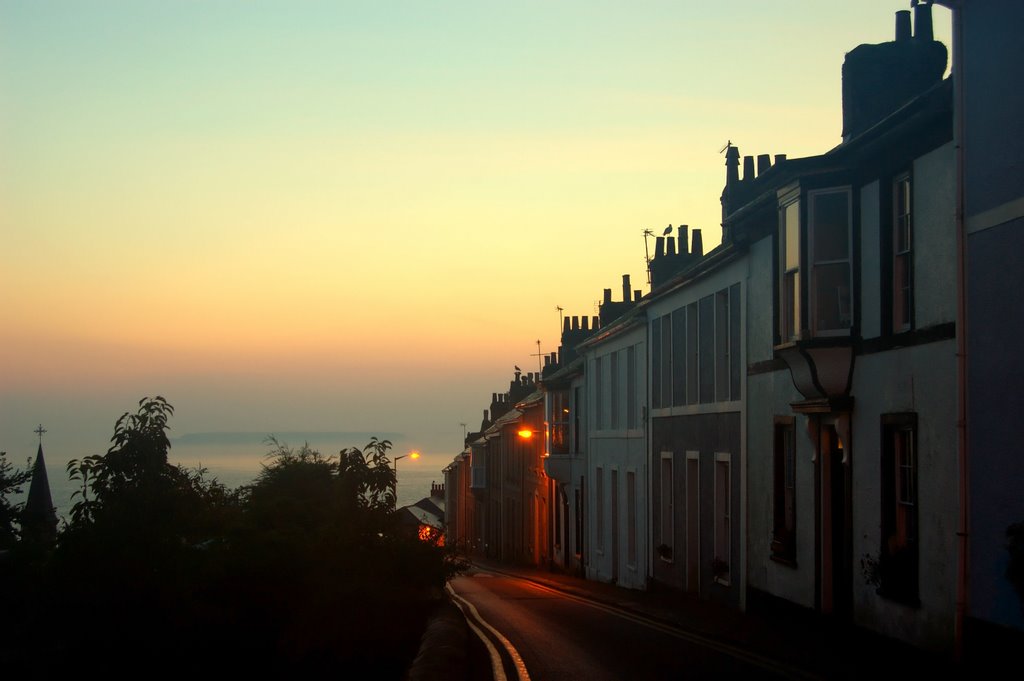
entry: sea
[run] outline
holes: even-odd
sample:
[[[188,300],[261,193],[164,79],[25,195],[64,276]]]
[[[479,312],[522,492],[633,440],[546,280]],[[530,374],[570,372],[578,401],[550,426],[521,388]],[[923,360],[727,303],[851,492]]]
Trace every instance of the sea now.
[[[214,479],[231,488],[251,483],[270,460],[268,456],[273,447],[265,433],[194,433],[171,439],[171,449],[168,456],[169,462],[191,468],[204,468],[207,479]],[[409,441],[400,434],[336,432],[290,432],[275,434],[277,441],[294,449],[306,444],[325,455],[337,454],[340,450],[355,447],[362,449],[372,436],[392,441],[389,458],[402,457],[397,463],[397,503],[399,507],[413,504],[430,495],[432,483],[443,483],[443,468],[451,462],[455,455],[424,452],[417,459],[407,456],[413,450]],[[80,487],[80,482],[68,480],[67,461],[47,454],[44,442],[44,455],[51,494],[58,518],[68,518],[74,501],[72,496]],[[12,503],[23,501],[28,489],[26,484],[19,495],[12,495]],[[23,462],[9,459],[13,465],[22,466]]]

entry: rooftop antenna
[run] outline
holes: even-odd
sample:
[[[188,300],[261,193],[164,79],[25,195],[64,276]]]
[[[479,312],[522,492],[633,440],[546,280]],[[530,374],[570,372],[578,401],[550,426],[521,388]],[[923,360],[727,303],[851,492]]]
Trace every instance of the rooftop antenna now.
[[[458,424],[462,427],[463,431],[463,439],[464,443],[465,443],[467,432],[466,427],[467,429],[467,424],[465,423]]]
[[[720,149],[719,153],[721,154],[725,152],[731,147],[732,147],[731,140],[728,140],[726,144]]]
[[[558,333],[560,334],[562,330],[563,326],[563,308],[556,305],[556,308],[559,313],[559,322]]]
[[[538,378],[542,370],[541,367],[541,358],[543,354],[541,351],[541,340],[536,340],[537,349],[537,353],[531,353],[531,355],[537,357],[538,365]]]
[[[651,259],[649,253],[648,237],[653,236],[653,232],[649,229],[644,229],[643,233],[645,244],[645,260],[647,275],[647,282],[649,287],[651,284],[651,271],[650,267]]]

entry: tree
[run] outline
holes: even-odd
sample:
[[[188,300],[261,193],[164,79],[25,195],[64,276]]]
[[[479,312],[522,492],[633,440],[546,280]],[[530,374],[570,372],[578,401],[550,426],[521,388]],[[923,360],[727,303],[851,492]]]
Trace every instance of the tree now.
[[[8,550],[13,548],[19,539],[20,516],[22,504],[12,504],[8,496],[21,493],[21,487],[32,477],[29,471],[15,468],[7,459],[6,452],[0,452],[0,550]]]

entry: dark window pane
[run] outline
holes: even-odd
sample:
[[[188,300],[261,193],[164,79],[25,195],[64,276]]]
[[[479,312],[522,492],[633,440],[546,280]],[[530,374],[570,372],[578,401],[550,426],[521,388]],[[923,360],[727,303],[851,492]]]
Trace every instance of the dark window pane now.
[[[714,296],[706,296],[699,301],[699,361],[700,403],[709,403],[714,401],[715,376],[714,357],[714,339],[715,335],[714,318]]]
[[[679,308],[672,313],[672,396],[672,406],[686,405],[686,308]]]
[[[661,398],[661,324],[662,318],[658,317],[652,321],[651,332],[651,360],[652,364],[651,379],[652,408],[656,409],[662,407]]]
[[[729,335],[730,396],[732,400],[741,400],[741,362],[740,329],[741,323],[740,314],[741,310],[740,299],[740,285],[736,284],[730,287],[730,303],[729,314],[730,318]]]

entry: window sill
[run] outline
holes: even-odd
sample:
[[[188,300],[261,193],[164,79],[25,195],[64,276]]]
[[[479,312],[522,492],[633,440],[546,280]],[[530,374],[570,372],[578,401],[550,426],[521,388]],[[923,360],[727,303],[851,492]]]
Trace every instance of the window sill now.
[[[794,557],[780,554],[773,554],[770,555],[770,559],[774,562],[790,568],[797,569],[798,565]]]

